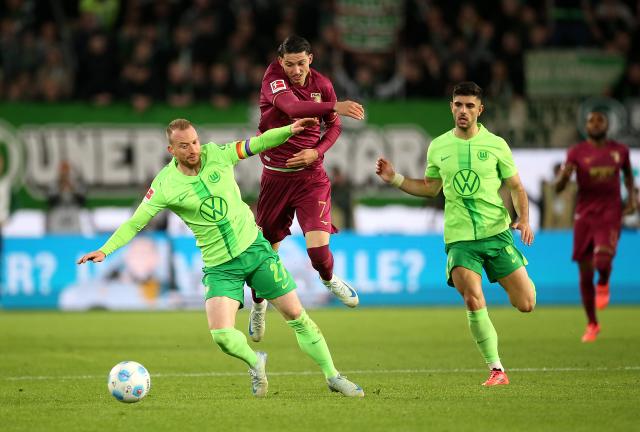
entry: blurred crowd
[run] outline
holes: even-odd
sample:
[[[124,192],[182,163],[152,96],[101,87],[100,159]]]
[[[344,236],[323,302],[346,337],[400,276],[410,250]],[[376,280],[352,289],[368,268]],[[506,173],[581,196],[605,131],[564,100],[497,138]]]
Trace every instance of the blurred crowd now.
[[[537,1],[491,0],[480,2],[448,0],[339,0],[327,1],[305,0],[90,0],[68,1],[3,0],[0,10],[0,101],[50,101],[81,100],[104,106],[115,101],[128,101],[141,111],[157,101],[180,107],[203,101],[221,109],[236,101],[257,99],[264,70],[275,57],[278,44],[288,35],[296,32],[310,40],[315,57],[313,66],[332,78],[339,97],[389,99],[418,98],[450,96],[453,84],[469,78],[479,83],[491,98],[508,99],[525,95],[524,51],[548,47],[596,47],[622,56],[628,61],[625,73],[609,93],[617,98],[640,97],[640,0],[541,0]]]

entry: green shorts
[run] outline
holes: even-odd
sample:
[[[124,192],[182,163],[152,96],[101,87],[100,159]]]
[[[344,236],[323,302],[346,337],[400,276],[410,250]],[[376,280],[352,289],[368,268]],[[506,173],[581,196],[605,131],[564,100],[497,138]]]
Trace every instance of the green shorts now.
[[[515,246],[511,230],[506,230],[501,233],[484,239],[476,240],[455,242],[445,245],[445,251],[447,255],[446,277],[449,286],[454,286],[451,276],[452,269],[459,266],[473,271],[481,275],[483,267],[490,282],[495,282],[499,279],[508,275],[519,268],[528,264],[523,254]]]
[[[206,289],[205,299],[219,296],[231,298],[240,302],[240,307],[243,308],[245,282],[256,291],[256,296],[269,300],[279,297],[295,289],[296,283],[284,266],[280,258],[260,231],[255,241],[243,253],[227,262],[216,266],[203,268],[204,275],[202,281]]]

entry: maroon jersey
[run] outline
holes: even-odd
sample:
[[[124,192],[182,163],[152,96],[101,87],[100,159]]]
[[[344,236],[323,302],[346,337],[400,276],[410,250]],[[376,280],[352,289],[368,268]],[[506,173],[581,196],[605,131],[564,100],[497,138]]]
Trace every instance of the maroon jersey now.
[[[597,147],[587,141],[580,142],[569,150],[566,162],[576,166],[576,170],[578,189],[577,201],[575,213],[576,220],[583,217],[594,217],[601,218],[605,221],[616,221],[620,222],[622,215],[621,187],[620,172],[625,167],[630,170],[630,161],[628,147],[620,143],[608,140],[603,147]]]
[[[277,61],[273,61],[268,67],[263,78],[259,103],[261,114],[258,130],[262,133],[269,129],[286,125],[292,123],[295,119],[277,106],[277,99],[287,95],[285,98],[291,98],[292,94],[297,100],[316,103],[311,110],[307,107],[294,113],[300,117],[320,117],[326,128],[338,122],[338,114],[333,111],[333,107],[337,99],[331,81],[314,69],[310,69],[305,86],[299,86],[292,84]],[[286,160],[291,158],[296,153],[304,149],[317,148],[321,141],[321,127],[320,125],[305,129],[302,133],[292,136],[285,144],[260,153],[260,157],[264,165],[277,168],[286,168]],[[319,158],[305,169],[312,169],[320,167],[322,163],[324,150],[334,143],[323,143],[323,148],[319,148]],[[334,142],[337,135],[333,138]]]

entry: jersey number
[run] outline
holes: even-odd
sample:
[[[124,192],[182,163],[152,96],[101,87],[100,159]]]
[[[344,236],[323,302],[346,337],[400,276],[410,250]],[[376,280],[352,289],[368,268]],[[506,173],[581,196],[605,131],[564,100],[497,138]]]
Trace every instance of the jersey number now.
[[[283,281],[283,279],[288,279],[287,271],[281,261],[273,262],[270,264],[270,268],[273,273],[275,283],[279,283]],[[288,280],[287,280],[286,284],[283,284],[282,289],[286,288],[288,285]]]

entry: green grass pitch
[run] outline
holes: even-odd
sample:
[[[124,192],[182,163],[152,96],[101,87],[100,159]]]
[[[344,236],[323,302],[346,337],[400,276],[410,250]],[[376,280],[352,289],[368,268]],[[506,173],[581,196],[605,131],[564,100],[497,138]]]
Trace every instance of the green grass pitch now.
[[[265,341],[251,345],[268,352],[269,395],[262,400],[251,396],[246,365],[222,354],[212,342],[203,312],[112,313],[0,312],[0,429],[4,431],[102,431],[109,430],[164,431],[384,431],[439,430],[460,431],[562,431],[637,430],[640,420],[640,331],[638,307],[611,307],[600,314],[603,331],[595,344],[581,344],[580,339],[585,322],[580,308],[539,307],[533,314],[522,314],[511,308],[489,308],[500,338],[500,351],[512,385],[486,389],[479,385],[488,375],[468,330],[463,306],[456,308],[356,309],[337,308],[309,312],[324,332],[338,369],[365,389],[366,398],[354,400],[329,392],[318,369],[299,350],[292,332],[274,311],[269,311]],[[149,368],[153,387],[145,400],[135,404],[122,404],[107,393],[106,375],[113,365],[122,360],[136,360]],[[237,328],[246,330],[247,311],[238,314]]]

